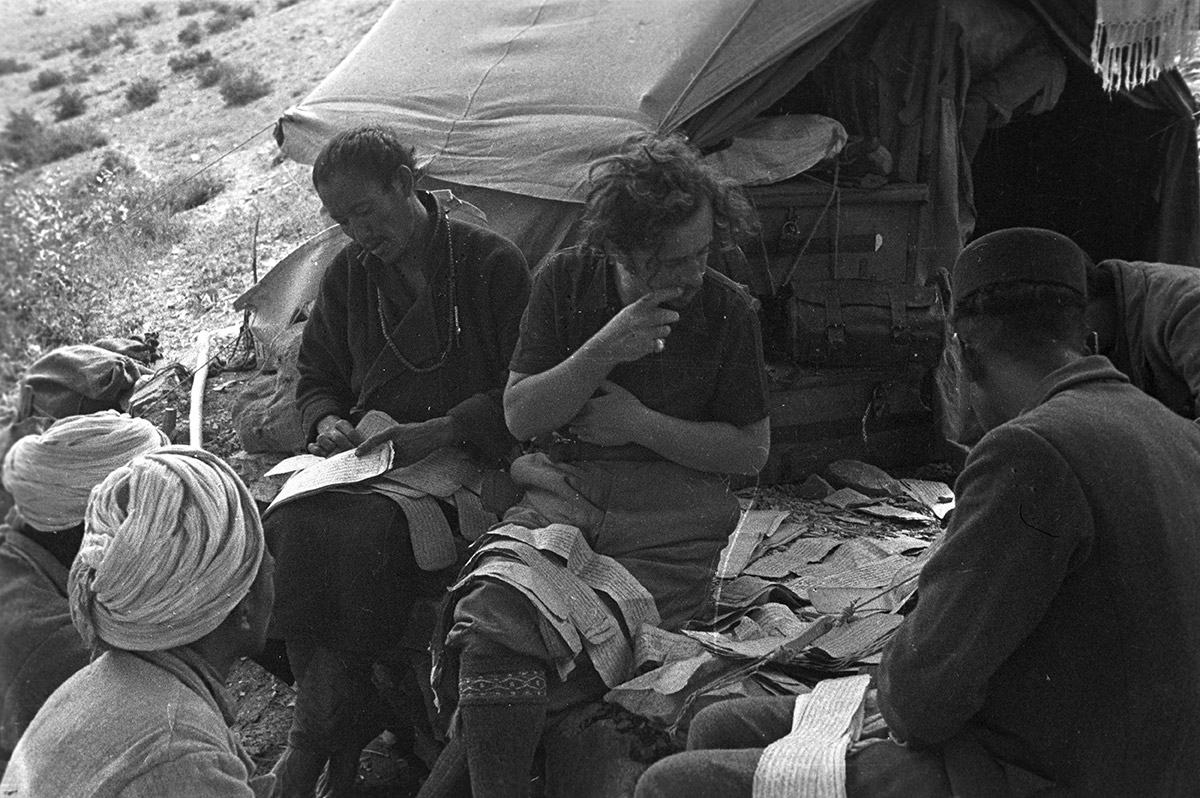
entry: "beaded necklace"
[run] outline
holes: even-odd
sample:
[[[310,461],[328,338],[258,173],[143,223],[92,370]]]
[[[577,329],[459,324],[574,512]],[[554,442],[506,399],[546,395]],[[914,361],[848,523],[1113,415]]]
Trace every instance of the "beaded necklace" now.
[[[444,224],[446,228],[446,246],[448,257],[448,274],[447,285],[450,310],[448,321],[445,347],[436,361],[426,366],[418,366],[410,362],[402,353],[391,337],[385,319],[380,288],[376,285],[377,306],[380,328],[388,345],[403,366],[414,373],[423,374],[437,370],[444,365],[451,351],[457,345],[461,330],[456,293],[456,265],[451,235],[449,229],[447,215],[439,214],[437,223],[439,227]]]

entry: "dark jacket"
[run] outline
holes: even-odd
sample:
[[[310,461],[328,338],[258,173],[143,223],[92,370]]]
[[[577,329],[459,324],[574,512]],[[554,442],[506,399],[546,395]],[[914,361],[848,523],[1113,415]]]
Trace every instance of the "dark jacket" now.
[[[449,414],[461,423],[476,453],[493,459],[514,443],[503,421],[502,397],[509,359],[517,338],[521,315],[529,296],[530,279],[525,260],[515,245],[494,232],[452,218],[448,221],[449,249],[454,255],[458,338],[443,367],[421,374],[404,366],[387,341],[389,335],[407,361],[421,369],[435,362],[444,350],[455,313],[451,306],[446,221],[431,226],[424,253],[438,263],[426,290],[409,309],[393,302],[395,277],[374,257],[360,264],[361,246],[350,243],[333,261],[325,275],[311,316],[306,325],[298,359],[297,405],[309,440],[314,438],[317,421],[330,413],[357,422],[368,409],[383,410],[399,422],[420,422]],[[431,196],[421,193],[432,220],[441,215]]]
[[[74,673],[88,664],[89,654],[71,620],[67,600],[67,568],[50,552],[29,537],[7,526],[0,526],[0,765],[10,756],[19,738],[49,695]]]
[[[1106,359],[1094,355],[1054,371],[1043,380],[1040,402],[989,433],[973,448],[956,486],[958,506],[940,549],[931,557],[920,578],[918,604],[886,648],[879,673],[880,705],[893,733],[913,744],[940,744],[963,732],[973,735],[993,757],[1021,765],[1077,794],[1091,796],[1194,796],[1200,776],[1200,574],[1200,429],[1133,387]]]
[[[1113,275],[1118,325],[1113,351],[1105,353],[1135,386],[1158,399],[1175,412],[1188,418],[1200,418],[1200,269],[1188,266],[1154,263],[1107,260],[1098,266]]]

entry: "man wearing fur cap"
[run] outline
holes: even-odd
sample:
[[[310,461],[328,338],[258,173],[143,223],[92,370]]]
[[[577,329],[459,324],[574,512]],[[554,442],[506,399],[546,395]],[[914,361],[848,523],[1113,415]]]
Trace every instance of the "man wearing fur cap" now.
[[[466,767],[475,798],[525,795],[532,759],[543,730],[564,710],[595,699],[633,674],[630,638],[644,622],[674,630],[699,613],[709,593],[716,560],[738,520],[740,506],[727,485],[727,474],[756,474],[768,457],[769,433],[762,354],[756,316],[745,293],[713,267],[753,223],[752,211],[739,193],[707,172],[694,149],[679,136],[643,136],[595,166],[584,218],[585,243],[558,253],[539,271],[522,324],[504,396],[506,423],[519,440],[533,440],[540,451],[517,458],[510,472],[525,496],[482,541],[452,593],[445,676],[456,675],[461,733],[443,754],[421,795],[449,795]]]

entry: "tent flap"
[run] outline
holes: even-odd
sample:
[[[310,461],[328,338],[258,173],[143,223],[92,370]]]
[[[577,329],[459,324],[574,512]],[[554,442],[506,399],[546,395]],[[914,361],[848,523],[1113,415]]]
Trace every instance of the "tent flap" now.
[[[350,55],[306,99],[284,113],[277,130],[285,155],[309,163],[332,132],[368,122],[390,125],[418,146],[418,157],[427,174],[441,181],[557,201],[582,202],[589,164],[637,132],[674,127],[861,8],[872,0],[731,0],[697,3],[686,0],[613,0],[599,4],[571,0],[396,0]]]

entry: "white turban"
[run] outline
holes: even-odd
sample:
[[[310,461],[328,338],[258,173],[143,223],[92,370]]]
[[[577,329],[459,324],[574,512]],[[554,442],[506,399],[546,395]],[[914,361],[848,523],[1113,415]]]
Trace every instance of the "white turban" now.
[[[55,422],[40,435],[29,435],[18,440],[3,459],[3,486],[12,494],[20,516],[31,526],[42,531],[62,531],[82,523],[91,490],[111,472],[139,455],[168,444],[168,437],[148,421],[111,411],[68,417]]]
[[[251,589],[266,548],[258,510],[245,485],[225,462],[204,450],[174,445],[140,457],[109,475],[94,491],[87,509],[85,535],[69,575],[70,609],[74,623],[90,647],[97,639],[114,648],[138,651],[163,650],[191,643],[214,631]]]

